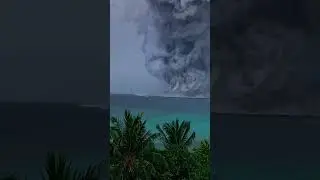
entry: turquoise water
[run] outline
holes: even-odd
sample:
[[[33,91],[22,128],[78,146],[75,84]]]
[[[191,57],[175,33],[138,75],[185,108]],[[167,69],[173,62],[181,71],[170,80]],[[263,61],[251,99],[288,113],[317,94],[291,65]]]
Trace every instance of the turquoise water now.
[[[126,108],[134,114],[136,114],[140,112],[144,112],[144,117],[146,121],[147,128],[156,133],[156,125],[161,124],[172,121],[176,119],[190,121],[192,130],[196,133],[196,140],[205,139],[209,139],[210,131],[210,102],[206,99],[175,98],[157,97],[150,97],[148,98],[140,96],[123,95],[115,95],[111,97],[110,110],[110,114],[113,116],[122,117]]]

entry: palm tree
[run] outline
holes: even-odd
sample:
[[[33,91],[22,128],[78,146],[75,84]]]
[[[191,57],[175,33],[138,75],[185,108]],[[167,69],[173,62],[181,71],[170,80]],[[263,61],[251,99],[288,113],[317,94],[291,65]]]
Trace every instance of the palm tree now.
[[[192,154],[190,153],[188,148],[191,146],[195,138],[195,132],[190,131],[190,121],[182,121],[180,124],[178,118],[176,121],[168,122],[163,124],[162,127],[159,125],[155,126],[159,132],[160,139],[166,150],[165,152],[165,156],[170,165],[169,172],[170,170],[171,179],[183,180],[190,179],[195,179],[193,170],[196,166],[196,161]]]
[[[121,119],[114,117],[111,118],[111,125],[110,140],[111,150],[110,154],[111,160],[110,159],[111,166],[110,168],[112,179],[130,180],[149,179],[154,176],[158,173],[154,165],[156,159],[164,162],[161,155],[152,150],[154,147],[154,141],[157,137],[157,134],[151,132],[146,129],[145,125],[146,121],[142,120],[143,114],[142,112],[136,116],[132,115],[131,112],[126,110],[123,119]]]
[[[60,154],[54,153],[48,153],[44,172],[42,174],[42,179],[45,180],[99,180],[100,176],[99,170],[98,166],[89,166],[85,171],[81,172],[80,172],[74,168],[71,161],[69,160],[64,156]]]
[[[59,154],[49,153],[48,153],[46,161],[45,169],[43,173],[42,174],[42,179],[45,180],[74,180],[76,175],[75,171],[72,166],[71,161],[70,161],[64,156]]]
[[[182,121],[180,124],[178,119],[175,121],[173,121],[169,123],[168,122],[163,124],[162,127],[159,125],[156,126],[157,130],[159,131],[159,135],[161,140],[163,144],[166,149],[170,149],[175,148],[173,149],[180,148],[184,149],[190,147],[194,141],[196,135],[195,132],[190,132],[191,127],[190,126],[190,122],[188,121]]]

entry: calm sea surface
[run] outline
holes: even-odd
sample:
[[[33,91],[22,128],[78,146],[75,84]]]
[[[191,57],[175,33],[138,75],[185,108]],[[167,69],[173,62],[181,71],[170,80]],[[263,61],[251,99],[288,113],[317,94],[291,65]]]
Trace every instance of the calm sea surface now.
[[[113,116],[122,117],[126,108],[134,114],[136,114],[140,112],[144,112],[144,117],[147,122],[147,127],[151,130],[155,132],[157,124],[161,124],[172,121],[177,119],[182,120],[190,121],[192,130],[196,133],[196,140],[204,139],[208,139],[210,134],[210,100],[202,98],[184,98],[162,97],[145,97],[141,96],[121,95],[112,95],[110,103],[110,114]]]

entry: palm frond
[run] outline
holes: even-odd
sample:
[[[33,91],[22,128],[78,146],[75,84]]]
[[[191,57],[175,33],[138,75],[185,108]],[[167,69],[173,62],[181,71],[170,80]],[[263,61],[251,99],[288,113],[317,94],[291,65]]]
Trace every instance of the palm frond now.
[[[175,148],[187,148],[192,145],[196,136],[195,132],[191,132],[190,129],[191,129],[189,121],[183,121],[180,123],[178,119],[169,123],[168,122],[163,124],[162,126],[158,125],[156,127],[159,132],[160,139],[162,143],[166,149]]]
[[[65,156],[58,154],[52,153],[48,153],[46,163],[44,172],[42,174],[42,179],[45,180],[72,180],[74,179],[76,175],[76,171],[73,169],[71,161],[68,160]]]
[[[148,178],[157,173],[154,164],[156,155],[151,153],[151,152],[154,147],[154,141],[159,135],[146,129],[146,122],[143,118],[143,112],[136,115],[133,115],[130,111],[126,110],[124,114],[123,118],[113,118],[112,122],[116,128],[113,129],[117,135],[112,135],[113,140],[111,144],[113,151],[113,156],[111,159],[111,166],[110,171],[112,175],[112,179],[117,179],[121,177],[123,179],[135,179],[141,176]],[[122,128],[119,128],[120,124],[124,124]]]
[[[100,178],[100,173],[99,168],[96,164],[96,166],[90,166],[85,170],[83,172],[77,173],[76,180],[99,180]]]

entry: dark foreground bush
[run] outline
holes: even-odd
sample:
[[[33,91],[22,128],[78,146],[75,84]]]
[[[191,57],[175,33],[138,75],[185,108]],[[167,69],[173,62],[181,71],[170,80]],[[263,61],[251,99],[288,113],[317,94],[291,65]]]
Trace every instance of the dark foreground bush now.
[[[111,118],[110,135],[110,167],[106,167],[103,159],[96,165],[92,165],[83,171],[79,171],[68,158],[61,154],[53,153],[48,153],[45,165],[42,174],[42,180],[97,180],[101,179],[101,170],[108,172],[111,180],[173,180],[210,180],[210,146],[208,140],[202,140],[197,148],[193,146],[196,136],[195,132],[191,132],[191,125],[189,121],[181,121],[177,120],[156,126],[158,132],[152,132],[145,127],[146,122],[143,118],[143,114],[133,115],[129,111],[125,111],[124,116],[120,118],[114,117]],[[1,180],[13,180],[24,179],[19,177],[14,174],[9,174],[0,179]],[[156,142],[160,142],[163,148],[159,148],[155,146]]]

